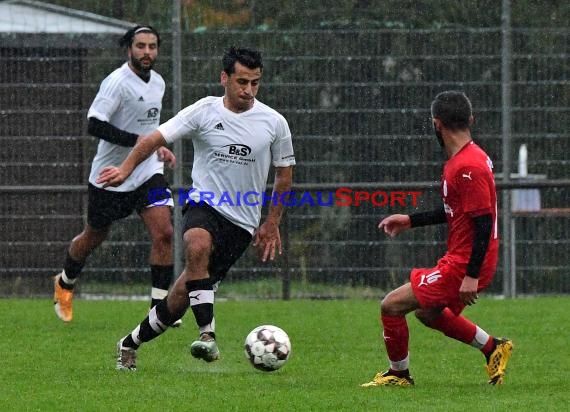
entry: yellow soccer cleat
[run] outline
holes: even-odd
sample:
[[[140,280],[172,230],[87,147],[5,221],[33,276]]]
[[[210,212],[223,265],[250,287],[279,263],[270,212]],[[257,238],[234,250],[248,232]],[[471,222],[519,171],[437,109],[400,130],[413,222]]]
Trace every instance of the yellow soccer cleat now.
[[[490,385],[502,384],[506,370],[507,365],[512,353],[514,345],[512,341],[506,338],[502,338],[497,341],[496,347],[490,355],[488,359],[487,364],[485,367],[487,373],[490,378],[488,382]]]
[[[73,290],[64,289],[60,286],[59,281],[63,273],[58,273],[54,278],[54,307],[56,315],[64,322],[70,322],[73,317],[72,304],[73,294]]]
[[[391,374],[389,370],[385,372],[376,374],[372,381],[359,385],[362,387],[369,388],[367,387],[388,386],[400,386],[405,387],[414,385],[414,381],[412,377],[408,375],[400,377],[395,375]]]

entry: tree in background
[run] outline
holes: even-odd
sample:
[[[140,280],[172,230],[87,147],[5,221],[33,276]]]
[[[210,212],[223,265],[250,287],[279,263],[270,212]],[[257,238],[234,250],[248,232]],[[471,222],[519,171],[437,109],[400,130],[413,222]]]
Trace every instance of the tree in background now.
[[[292,29],[369,28],[425,28],[498,27],[501,23],[501,0],[467,0],[459,2],[454,0],[324,0],[317,2],[310,0],[181,0],[184,31],[211,29],[275,29],[288,30]],[[78,2],[74,0],[49,0],[50,3],[133,22],[151,22],[160,30],[168,31],[171,25],[172,0],[85,0]],[[538,1],[534,0],[511,0],[513,27],[568,27],[570,19],[570,2],[563,0]]]

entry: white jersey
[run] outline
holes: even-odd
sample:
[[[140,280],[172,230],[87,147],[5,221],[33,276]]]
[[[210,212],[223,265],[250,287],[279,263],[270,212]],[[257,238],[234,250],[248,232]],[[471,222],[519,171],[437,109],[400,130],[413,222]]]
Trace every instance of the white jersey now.
[[[242,113],[234,113],[223,106],[223,98],[210,96],[202,99],[180,111],[176,116],[157,128],[167,142],[171,143],[185,136],[192,137],[194,148],[194,161],[192,173],[193,186],[187,196],[195,202],[204,201],[233,223],[252,233],[259,225],[264,199],[268,199],[265,204],[274,202],[264,195],[270,166],[285,167],[294,165],[295,161],[290,130],[285,118],[276,111],[256,99],[252,108]]]
[[[88,112],[87,118],[94,117],[102,121],[108,122],[121,130],[140,135],[147,135],[156,129],[160,123],[160,115],[165,87],[165,83],[162,77],[153,69],[148,83],[139,78],[126,63],[114,71],[102,81],[100,88]],[[125,159],[130,152],[132,148],[114,144],[101,139],[98,145],[97,152],[93,160],[89,179],[89,183],[101,188],[103,184],[97,184],[96,180],[102,168],[106,166],[119,166]],[[119,187],[107,187],[106,190],[122,192],[133,191],[155,174],[164,172],[164,164],[158,160],[157,154],[153,153],[150,157],[137,166],[131,175]]]

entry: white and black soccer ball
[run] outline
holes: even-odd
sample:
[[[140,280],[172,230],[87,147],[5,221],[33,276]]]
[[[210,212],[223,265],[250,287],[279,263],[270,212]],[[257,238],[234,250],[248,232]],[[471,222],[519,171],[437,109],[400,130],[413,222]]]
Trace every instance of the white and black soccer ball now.
[[[245,342],[245,355],[252,365],[257,369],[268,372],[277,370],[283,366],[287,361],[291,353],[291,345],[290,340],[286,332],[277,326],[271,325],[264,325],[254,328],[247,336]]]

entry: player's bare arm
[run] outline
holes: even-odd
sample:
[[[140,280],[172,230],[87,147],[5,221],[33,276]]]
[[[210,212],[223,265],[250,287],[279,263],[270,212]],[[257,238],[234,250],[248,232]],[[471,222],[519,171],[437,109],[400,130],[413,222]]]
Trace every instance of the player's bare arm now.
[[[274,260],[277,252],[282,255],[282,248],[279,227],[284,209],[284,205],[279,201],[271,204],[269,212],[266,219],[256,232],[254,239],[253,246],[257,248],[262,261]],[[273,190],[280,200],[282,194],[291,190],[292,180],[292,166],[287,167],[280,167],[276,168],[275,178]]]
[[[137,166],[151,155],[155,151],[166,144],[164,138],[160,132],[156,130],[149,135],[138,139],[137,143],[133,148],[127,157],[120,166],[116,167],[112,166],[104,167],[100,172],[96,183],[103,184],[103,187],[112,186],[119,186],[126,180]]]
[[[378,228],[391,237],[395,237],[400,233],[410,228],[411,228],[411,221],[409,215],[399,214],[395,214],[389,216],[385,218],[379,223]]]

